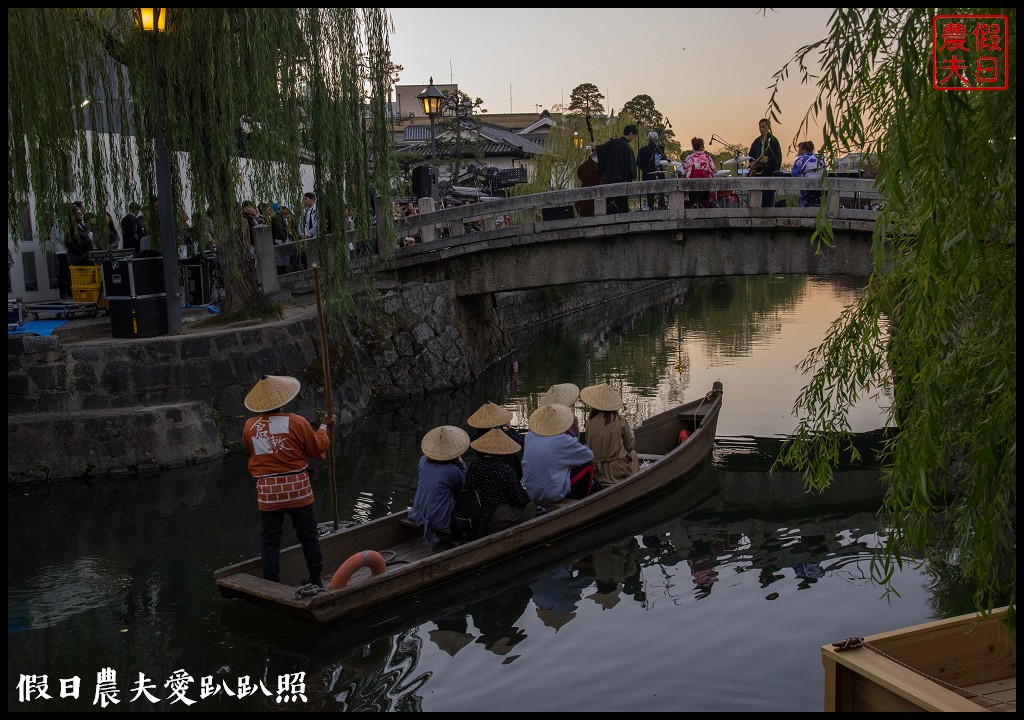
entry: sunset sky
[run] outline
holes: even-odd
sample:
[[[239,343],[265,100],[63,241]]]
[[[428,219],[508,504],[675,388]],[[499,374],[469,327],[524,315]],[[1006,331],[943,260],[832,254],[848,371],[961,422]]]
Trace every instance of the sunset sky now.
[[[618,9],[511,8],[501,9],[390,8],[395,30],[390,39],[393,61],[404,67],[398,84],[407,85],[453,82],[492,113],[536,112],[569,102],[572,89],[583,83],[594,83],[604,95],[606,106],[618,113],[625,102],[639,94],[650,95],[659,111],[671,122],[677,139],[686,147],[694,134],[709,141],[713,133],[729,142],[748,147],[757,134],[757,120],[767,114],[773,77],[801,46],[825,37],[830,9],[730,9],[628,8]],[[790,146],[806,112],[818,93],[812,85],[802,85],[792,71],[778,98],[782,121],[774,127],[788,162],[796,155]],[[822,145],[819,127],[801,137]]]

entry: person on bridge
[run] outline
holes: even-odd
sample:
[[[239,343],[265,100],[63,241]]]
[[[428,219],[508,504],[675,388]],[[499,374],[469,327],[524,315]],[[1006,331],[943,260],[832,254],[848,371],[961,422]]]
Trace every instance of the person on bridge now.
[[[634,155],[631,143],[638,133],[635,124],[629,124],[624,127],[622,137],[615,138],[597,146],[596,151],[603,184],[610,184],[636,181],[637,172]],[[629,212],[628,196],[618,196],[607,199],[607,214]]]
[[[649,181],[664,179],[664,173],[661,168],[661,163],[665,158],[665,151],[664,146],[658,143],[659,135],[655,130],[648,133],[649,141],[637,154],[636,164],[641,173],[642,180]],[[666,209],[666,199],[664,194],[658,193],[647,193],[647,207],[651,210],[657,209],[662,210]]]
[[[597,479],[603,486],[612,485],[627,478],[639,469],[634,434],[629,424],[620,413],[623,403],[621,396],[605,382],[583,388],[580,394],[582,401],[592,408],[586,427],[586,444],[593,452]]]
[[[684,159],[682,169],[686,178],[713,178],[715,171],[714,159],[705,151],[704,142],[702,138],[695,137],[690,140],[693,151]],[[712,206],[715,201],[714,194],[708,191],[689,191],[690,202],[689,207],[696,208],[707,208]]]
[[[307,419],[295,414],[283,412],[282,407],[293,400],[302,387],[295,377],[264,375],[245,397],[244,406],[257,415],[246,420],[243,431],[243,441],[250,454],[248,470],[255,480],[261,527],[260,531],[262,571],[265,580],[280,582],[280,550],[285,515],[290,515],[303,552],[309,574],[303,585],[310,583],[322,587],[323,562],[307,459],[323,460],[330,442],[327,430],[335,421],[334,415],[326,415],[315,433]]]
[[[782,153],[780,143],[771,131],[769,119],[763,118],[758,123],[760,134],[752,143],[750,149],[750,177],[756,177],[763,176],[770,177],[780,170],[782,161]],[[775,190],[764,190],[762,194],[762,207],[774,207]]]
[[[791,173],[792,177],[813,178],[820,178],[821,174],[818,155],[814,151],[814,143],[808,140],[798,143],[798,156],[792,167]],[[821,192],[801,190],[799,194],[799,203],[801,207],[820,207]]]

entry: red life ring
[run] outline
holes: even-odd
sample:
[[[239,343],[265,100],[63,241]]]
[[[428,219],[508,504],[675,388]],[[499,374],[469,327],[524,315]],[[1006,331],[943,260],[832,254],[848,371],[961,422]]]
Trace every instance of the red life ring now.
[[[370,567],[372,576],[380,575],[386,571],[386,561],[380,553],[372,550],[366,550],[356,553],[349,557],[337,570],[331,579],[329,586],[330,590],[343,588],[355,572],[362,567]]]
[[[683,443],[690,437],[690,432],[685,429],[680,430],[678,437],[679,439],[679,444]]]

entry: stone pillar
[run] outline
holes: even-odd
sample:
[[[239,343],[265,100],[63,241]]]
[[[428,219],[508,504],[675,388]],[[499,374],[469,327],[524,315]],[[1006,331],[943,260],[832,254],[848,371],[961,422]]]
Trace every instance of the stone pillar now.
[[[257,274],[258,280],[262,287],[262,292],[267,295],[279,292],[280,288],[271,229],[269,225],[263,225],[252,228],[252,234],[255,242],[256,252]]]

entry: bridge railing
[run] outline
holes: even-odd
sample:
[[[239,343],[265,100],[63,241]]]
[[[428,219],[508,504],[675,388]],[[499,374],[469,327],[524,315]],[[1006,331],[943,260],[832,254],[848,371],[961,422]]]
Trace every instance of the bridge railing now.
[[[540,229],[642,221],[731,218],[814,218],[818,213],[819,207],[798,207],[799,191],[822,191],[821,202],[827,204],[830,219],[875,220],[882,200],[871,179],[843,178],[814,179],[767,177],[731,177],[706,179],[672,179],[633,182],[539,193],[509,198],[489,200],[421,214],[396,221],[399,237],[408,245],[505,228],[533,231]],[[718,196],[718,208],[695,208],[690,206],[689,193],[712,191]],[[626,197],[631,212],[607,214],[607,199]],[[648,195],[664,195],[666,209],[648,209]],[[775,207],[762,207],[763,191],[774,191]]]

